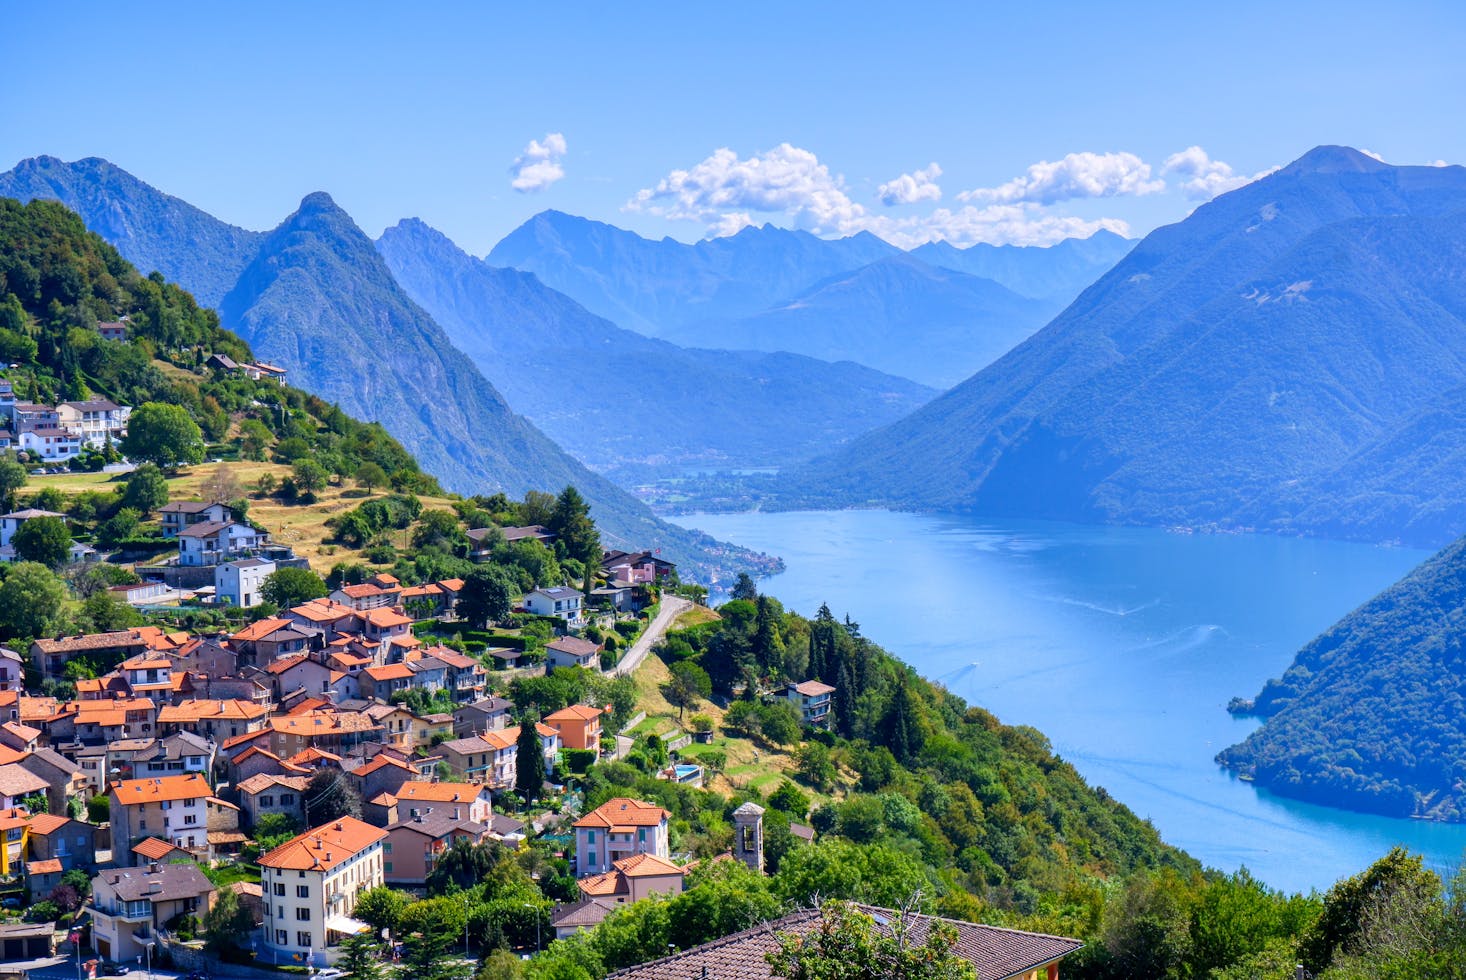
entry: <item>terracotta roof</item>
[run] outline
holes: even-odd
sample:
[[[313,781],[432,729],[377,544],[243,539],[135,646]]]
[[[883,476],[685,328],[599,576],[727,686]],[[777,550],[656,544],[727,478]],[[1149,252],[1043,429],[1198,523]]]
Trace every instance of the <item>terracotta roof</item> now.
[[[411,669],[404,663],[399,663],[367,668],[363,672],[375,681],[385,681],[399,679],[409,679],[413,676]]]
[[[267,672],[278,675],[308,660],[307,654],[296,654],[278,658],[264,667]]]
[[[380,629],[390,628],[396,626],[408,625],[413,621],[408,617],[391,609],[381,608],[371,610],[362,614],[366,621]]]
[[[417,772],[412,767],[397,759],[384,754],[378,754],[369,762],[353,770],[351,774],[358,777],[363,777],[369,775],[389,766],[394,766],[409,772]]]
[[[204,777],[197,772],[181,775],[117,781],[113,784],[112,793],[120,805],[129,805],[189,799],[201,799],[212,795],[212,791]]]
[[[656,826],[671,816],[668,811],[656,805],[626,798],[613,798],[582,817],[574,823],[575,827],[605,828],[610,829]]]
[[[26,865],[26,872],[28,876],[57,873],[61,873],[63,869],[61,861],[57,859],[30,861]]]
[[[339,820],[310,830],[277,847],[259,859],[260,866],[280,869],[328,871],[388,836],[385,831],[348,816],[343,816]]]
[[[317,762],[327,761],[341,763],[341,757],[314,747],[309,747],[285,760],[290,765],[302,766]]]
[[[477,666],[481,666],[480,662],[476,659],[443,646],[437,646],[424,651],[453,669],[470,669]]]
[[[15,721],[7,721],[0,727],[23,741],[28,742],[37,738],[42,734],[41,730]]]
[[[612,870],[598,874],[587,876],[579,879],[576,883],[582,894],[588,897],[609,896],[621,893],[626,893],[625,880],[617,871]]]
[[[604,901],[598,898],[591,897],[574,904],[555,910],[551,919],[551,925],[556,928],[591,928],[597,925],[609,914],[624,906],[618,903]]]
[[[238,783],[235,788],[241,793],[251,795],[279,786],[283,786],[298,791],[304,791],[309,783],[309,777],[303,776],[289,776],[271,773],[259,773]]]
[[[249,732],[227,738],[221,744],[221,748],[227,751],[244,744],[263,739],[268,738],[268,730],[263,729],[255,732]],[[234,761],[238,762],[241,757],[236,757]]]
[[[94,634],[79,635],[54,639],[37,639],[33,645],[42,653],[60,653],[92,651],[120,647],[140,646],[147,647],[147,643],[135,629]]]
[[[457,592],[461,591],[465,583],[463,579],[459,578],[453,578],[441,580],[436,584],[452,592]]]
[[[167,705],[160,709],[158,715],[158,723],[192,723],[206,719],[250,721],[269,715],[269,708],[246,700],[229,699],[225,700],[188,700],[176,705]]]
[[[231,640],[238,641],[253,641],[258,640],[278,630],[292,625],[290,620],[278,618],[266,618],[253,623],[231,636]]]
[[[141,841],[132,848],[132,852],[154,861],[161,860],[174,851],[180,849],[167,841],[154,837],[148,837]]]
[[[123,661],[118,665],[118,669],[125,670],[164,669],[170,669],[175,665],[169,658],[146,654],[141,654]]]
[[[817,696],[834,692],[836,688],[830,685],[814,680],[809,680],[793,685],[794,690],[805,696]]]
[[[667,957],[608,974],[619,980],[685,980],[705,975],[710,980],[767,980],[773,975],[765,955],[777,948],[777,933],[808,934],[818,928],[822,918],[819,910],[802,910],[764,924]],[[1055,961],[1081,948],[1084,943],[1071,939],[919,915],[913,917],[908,935],[911,943],[921,945],[933,921],[945,922],[957,929],[958,939],[953,951],[973,964],[982,980],[1008,980]],[[898,912],[869,906],[855,906],[876,920],[879,928],[885,929]]]
[[[289,613],[314,622],[333,622],[359,614],[350,607],[327,598],[321,598],[306,602],[291,608]]]
[[[545,720],[550,722],[575,720],[587,721],[601,717],[604,713],[604,709],[579,704],[567,707],[546,716]]]
[[[374,721],[362,713],[352,712],[308,712],[303,714],[269,718],[270,729],[277,732],[307,736],[367,731],[375,727]]]
[[[548,643],[546,649],[559,651],[577,657],[581,657],[597,653],[600,647],[594,643],[580,638],[567,636]]]
[[[541,722],[537,722],[535,726],[537,733],[544,737],[558,737],[559,733],[558,730]]]
[[[405,783],[396,791],[395,796],[398,800],[444,803],[462,802],[466,803],[476,800],[483,792],[483,788],[480,784],[443,782],[411,781]]]
[[[462,755],[502,751],[517,744],[516,729],[505,729],[486,732],[480,735],[443,742],[439,747],[442,751],[454,752]]]
[[[629,877],[659,876],[685,873],[685,869],[669,861],[649,853],[640,853],[613,862],[613,867]]]
[[[64,827],[71,822],[71,818],[57,814],[42,813],[32,816],[29,821],[30,833],[44,836]]]
[[[47,791],[50,786],[48,781],[22,767],[17,763],[0,765],[0,795],[8,797],[23,797],[34,793]]]

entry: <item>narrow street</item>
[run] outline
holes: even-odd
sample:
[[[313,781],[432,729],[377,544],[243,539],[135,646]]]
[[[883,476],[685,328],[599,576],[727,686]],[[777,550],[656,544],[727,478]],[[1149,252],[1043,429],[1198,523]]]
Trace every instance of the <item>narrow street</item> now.
[[[663,638],[673,622],[684,612],[692,607],[692,601],[677,596],[663,595],[659,611],[647,628],[617,665],[612,673],[617,676],[629,674],[635,671],[655,644]]]

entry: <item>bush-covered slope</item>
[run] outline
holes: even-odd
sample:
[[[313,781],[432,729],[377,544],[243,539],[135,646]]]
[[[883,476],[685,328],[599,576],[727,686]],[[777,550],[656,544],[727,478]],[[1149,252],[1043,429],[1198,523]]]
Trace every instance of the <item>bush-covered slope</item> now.
[[[1453,543],[1301,649],[1283,677],[1267,682],[1250,710],[1267,720],[1242,743],[1222,751],[1217,760],[1281,794],[1354,810],[1449,820],[1466,819],[1466,599],[1466,541]]]
[[[987,512],[1068,519],[1308,530],[1439,544],[1460,528],[1440,519],[1386,527],[1329,478],[1352,461],[1362,461],[1466,376],[1466,236],[1454,216],[1466,209],[1466,169],[1389,166],[1345,148],[1319,148],[1284,170],[1206,204],[1184,221],[1151,234],[1052,323],[990,367],[913,415],[787,476],[783,504],[875,503],[916,508],[976,508]],[[1423,479],[1377,492],[1400,494],[1412,513],[1429,506],[1442,490]],[[1351,471],[1349,479],[1367,484],[1389,469],[1389,460],[1375,458],[1370,472]],[[1453,446],[1466,442],[1465,429],[1449,436]]]
[[[831,364],[801,356],[685,349],[614,326],[526,272],[497,268],[468,255],[440,233],[414,218],[387,229],[376,244],[395,278],[506,397],[507,401],[577,457],[600,470],[629,463],[658,464],[677,472],[690,465],[778,466],[802,461],[913,411],[936,393],[911,382],[850,363]]]

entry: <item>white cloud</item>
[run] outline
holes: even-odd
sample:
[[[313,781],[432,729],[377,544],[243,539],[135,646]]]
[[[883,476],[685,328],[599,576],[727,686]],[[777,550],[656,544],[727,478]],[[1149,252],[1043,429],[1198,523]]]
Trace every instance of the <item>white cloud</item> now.
[[[625,205],[625,210],[646,212],[671,219],[697,220],[721,229],[749,220],[746,212],[782,213],[797,226],[818,233],[850,234],[863,228],[867,210],[850,200],[841,177],[834,174],[810,151],[784,143],[760,155],[741,160],[732,149],[722,148],[688,170],[674,170],[654,187],[641,190]]]
[[[903,174],[879,186],[876,193],[879,200],[886,206],[941,200],[942,192],[935,180],[942,175],[942,170],[938,164],[933,162],[926,168],[907,174]]]
[[[565,176],[561,161],[568,149],[564,134],[556,132],[547,134],[542,141],[532,139],[519,156],[515,158],[510,170],[512,177],[511,186],[519,193],[541,192]]]
[[[1366,148],[1361,147],[1360,152],[1380,162],[1386,162],[1381,154]]]
[[[1438,159],[1429,164],[1433,167],[1440,168],[1450,166],[1444,159]]]
[[[961,201],[993,204],[1026,204],[1049,205],[1072,199],[1148,195],[1165,190],[1165,181],[1152,178],[1151,167],[1133,153],[1069,153],[1057,162],[1042,161],[1028,167],[1025,174],[996,187],[970,190],[957,195]]]
[[[819,234],[846,236],[867,230],[904,249],[940,239],[962,246],[983,242],[994,244],[1048,245],[1070,237],[1088,237],[1103,228],[1128,237],[1131,227],[1119,218],[1088,219],[1053,213],[1043,205],[1048,198],[1153,193],[1165,183],[1150,178],[1150,168],[1129,154],[1119,155],[1126,177],[1115,164],[1091,154],[1073,154],[1058,165],[1064,171],[1028,176],[1030,198],[1005,192],[1012,200],[975,203],[957,209],[939,208],[927,214],[898,217],[872,213],[851,199],[842,178],[809,151],[786,143],[746,159],[723,147],[690,168],[673,170],[654,186],[638,191],[623,208],[669,219],[701,222],[711,236],[727,236],[757,223],[756,215],[780,216],[791,225]],[[934,164],[881,185],[876,194],[887,203],[914,203],[939,199],[941,168]],[[1100,161],[1086,168],[1085,161]]]
[[[1276,171],[1276,166],[1249,176],[1236,173],[1230,165],[1220,160],[1214,160],[1199,146],[1194,145],[1166,158],[1162,167],[1162,174],[1176,179],[1182,191],[1192,200],[1208,200],[1252,182]]]

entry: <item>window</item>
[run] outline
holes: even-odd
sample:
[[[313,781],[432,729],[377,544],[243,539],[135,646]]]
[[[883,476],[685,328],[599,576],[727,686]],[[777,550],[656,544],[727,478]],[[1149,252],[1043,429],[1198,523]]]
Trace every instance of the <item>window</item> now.
[[[308,931],[299,931],[297,934],[297,945],[304,947],[308,947],[312,946],[312,934]]]
[[[284,911],[284,905],[279,905],[281,906],[277,906],[276,917],[281,918],[285,918]]]
[[[595,830],[588,830],[587,835],[587,844],[595,844]]]
[[[300,907],[296,909],[296,917],[298,921],[310,921],[311,917],[311,909],[304,907]]]
[[[281,805],[293,805],[294,801],[294,794],[281,794],[280,801]]]
[[[264,795],[260,797],[260,805],[267,807],[274,805],[274,797],[271,795]]]
[[[285,894],[285,886],[281,883],[276,883],[274,886],[274,894],[278,897],[283,897]]]
[[[387,861],[384,865],[384,869],[386,873],[392,873],[394,869],[393,866],[393,862]]]
[[[309,885],[297,885],[297,898],[309,898]]]
[[[277,929],[275,932],[276,944],[281,946],[285,945],[288,941],[287,931],[283,929]]]
[[[640,828],[638,832],[638,840],[644,843],[646,840],[646,832],[645,828]]]
[[[392,854],[392,843],[389,841],[383,844],[383,850],[385,854]]]

